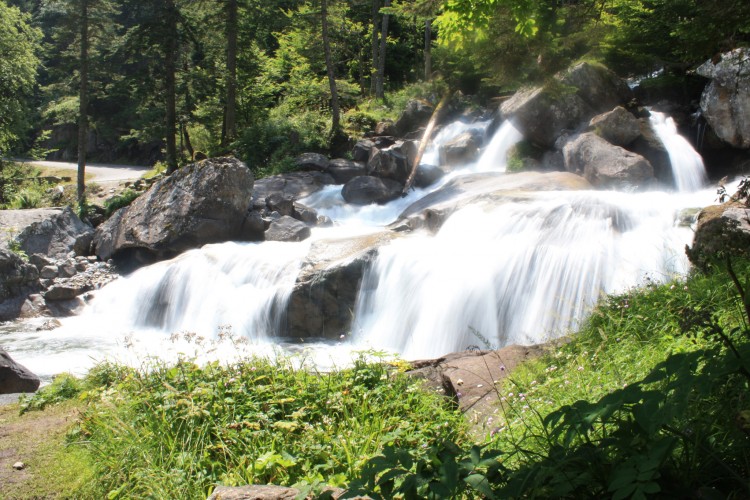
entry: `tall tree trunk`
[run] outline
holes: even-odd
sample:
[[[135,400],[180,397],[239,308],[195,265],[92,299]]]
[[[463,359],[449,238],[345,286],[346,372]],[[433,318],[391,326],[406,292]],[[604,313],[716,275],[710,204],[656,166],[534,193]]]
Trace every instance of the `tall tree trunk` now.
[[[371,55],[372,63],[370,73],[371,78],[370,83],[370,93],[374,95],[376,92],[377,72],[378,66],[378,54],[379,46],[378,42],[379,38],[379,29],[378,14],[380,7],[380,0],[372,0],[371,21],[372,36],[371,41]]]
[[[431,49],[432,27],[432,20],[428,18],[425,21],[425,35],[424,58],[424,77],[425,81],[431,81],[432,77],[432,66]]]
[[[384,98],[384,83],[385,61],[386,50],[389,19],[389,15],[384,13],[382,20],[382,25],[380,39],[380,47],[378,59],[376,91],[376,97],[381,99]],[[389,7],[391,3],[391,0],[385,0],[384,5],[385,7]]]
[[[226,36],[227,40],[227,60],[225,118],[224,133],[222,137],[222,147],[225,148],[236,138],[236,108],[237,76],[237,25],[238,5],[237,0],[227,0]]]
[[[177,15],[176,6],[174,0],[165,0],[166,28],[164,44],[165,70],[166,116],[166,150],[167,174],[170,174],[177,170],[176,137],[176,68],[177,46]]]
[[[339,100],[335,78],[330,45],[327,10],[328,4],[328,0],[321,0],[321,13],[322,35],[326,68],[328,77],[331,95],[332,124],[331,137],[336,137],[340,130],[340,113]]]
[[[80,27],[80,43],[79,66],[80,77],[79,88],[78,144],[77,198],[78,205],[81,209],[85,203],[85,172],[88,141],[88,83],[89,19],[89,0],[81,0],[80,5],[79,17]]]

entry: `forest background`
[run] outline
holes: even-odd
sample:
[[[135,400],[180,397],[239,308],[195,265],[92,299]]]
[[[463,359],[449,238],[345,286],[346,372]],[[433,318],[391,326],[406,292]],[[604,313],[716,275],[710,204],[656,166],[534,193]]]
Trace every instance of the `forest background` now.
[[[26,155],[69,160],[85,157],[98,161],[144,163],[164,162],[170,171],[193,160],[198,152],[209,156],[233,152],[260,176],[291,168],[293,156],[303,151],[344,152],[349,138],[360,137],[382,119],[395,118],[409,97],[438,95],[445,86],[476,97],[479,104],[510,93],[523,84],[542,82],[574,61],[584,59],[601,61],[623,76],[648,75],[661,70],[660,81],[690,82],[693,67],[720,52],[750,43],[750,3],[739,0],[388,0],[1,0],[0,11],[0,156]]]

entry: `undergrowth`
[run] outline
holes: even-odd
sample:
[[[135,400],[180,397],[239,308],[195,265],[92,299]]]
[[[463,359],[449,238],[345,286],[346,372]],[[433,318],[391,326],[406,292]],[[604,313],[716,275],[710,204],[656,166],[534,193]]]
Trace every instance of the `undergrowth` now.
[[[387,364],[356,361],[353,368],[323,374],[293,366],[292,360],[273,363],[263,359],[250,359],[229,366],[213,363],[201,367],[186,359],[172,366],[155,366],[145,370],[134,370],[108,365],[95,371],[73,391],[67,378],[56,380],[48,390],[57,393],[64,391],[90,402],[69,438],[71,446],[82,446],[90,455],[95,478],[80,491],[81,498],[206,498],[216,484],[232,485],[255,484],[301,484],[306,491],[321,489],[323,484],[339,486],[358,476],[366,462],[387,446],[410,450],[418,460],[440,440],[462,440],[464,425],[448,401],[420,389],[415,381],[394,372]],[[42,403],[54,396],[34,396]]]

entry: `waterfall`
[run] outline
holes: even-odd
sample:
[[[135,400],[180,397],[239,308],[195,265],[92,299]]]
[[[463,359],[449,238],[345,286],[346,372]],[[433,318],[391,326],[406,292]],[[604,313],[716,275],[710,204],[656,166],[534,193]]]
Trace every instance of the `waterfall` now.
[[[688,270],[683,248],[692,239],[691,229],[676,224],[676,215],[682,208],[709,205],[716,196],[712,189],[693,193],[639,193],[553,191],[519,192],[516,187],[504,202],[491,206],[469,206],[451,215],[435,235],[423,230],[398,238],[382,248],[365,273],[354,313],[352,333],[346,342],[294,345],[284,344],[283,350],[305,349],[305,357],[322,366],[341,365],[351,360],[351,351],[370,347],[397,352],[407,358],[424,358],[464,349],[471,344],[483,345],[476,332],[495,346],[541,342],[574,331],[603,293],[623,291],[648,279],[659,282]],[[49,332],[34,332],[39,323],[25,322],[19,327],[0,325],[0,340],[15,358],[46,379],[64,370],[80,373],[105,356],[138,366],[146,355],[171,360],[181,353],[197,353],[200,359],[231,359],[238,354],[233,346],[199,346],[176,339],[174,333],[189,332],[214,340],[225,327],[250,342],[252,353],[273,356],[278,349],[278,325],[300,269],[315,241],[349,238],[380,230],[397,219],[404,208],[459,176],[479,171],[504,172],[507,152],[522,136],[508,121],[498,129],[478,162],[454,169],[439,182],[386,205],[352,206],[344,203],[340,186],[330,186],[300,202],[335,220],[335,227],[313,229],[311,238],[301,243],[225,243],[209,245],[141,269],[100,289],[82,315],[61,320],[64,326]],[[431,151],[472,127],[486,127],[486,121],[474,124],[458,123],[443,129]]]
[[[355,338],[373,347],[398,351],[407,359],[435,357],[481,343],[474,332],[478,332],[495,346],[538,343],[573,331],[602,294],[623,291],[645,279],[661,281],[685,272],[688,266],[683,249],[692,237],[691,229],[674,226],[673,201],[661,193],[634,195],[592,192],[543,192],[526,202],[507,204],[487,212],[471,207],[454,214],[435,236],[420,234],[397,241],[382,250],[365,278],[355,316]]]
[[[674,120],[663,113],[651,111],[650,122],[654,130],[667,151],[669,156],[673,174],[678,191],[685,192],[690,192],[698,190],[706,184],[707,178],[704,165],[701,157],[686,139],[679,134]]]
[[[476,170],[480,172],[497,171],[505,172],[507,164],[507,156],[509,149],[524,138],[521,133],[510,120],[506,120],[494,135],[489,144],[485,149],[477,163]]]

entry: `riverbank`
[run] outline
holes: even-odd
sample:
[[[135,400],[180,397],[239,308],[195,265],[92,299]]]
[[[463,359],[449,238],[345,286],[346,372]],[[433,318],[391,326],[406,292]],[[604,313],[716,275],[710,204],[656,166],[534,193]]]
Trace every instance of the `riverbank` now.
[[[462,432],[458,413],[436,400],[398,374],[406,365],[362,364],[335,374],[318,374],[250,359],[227,366],[212,363],[202,368],[187,361],[148,373],[110,366],[86,378],[75,395],[82,411],[70,443],[96,465],[82,499],[117,492],[123,497],[141,496],[145,491],[178,492],[181,498],[204,499],[217,484],[277,483],[317,491],[325,484],[389,496],[412,491],[421,496],[434,489],[459,497],[536,495],[546,497],[654,494],[659,492],[690,497],[701,490],[724,496],[744,493],[745,457],[749,456],[745,367],[750,357],[747,324],[730,277],[721,271],[660,285],[654,285],[605,299],[575,337],[538,359],[515,368],[509,376],[489,386],[502,402],[471,418],[484,420],[486,438],[475,441]],[[750,274],[750,265],[735,263],[734,269],[741,277]],[[48,388],[34,399],[51,397]],[[447,473],[448,462],[458,467]]]

